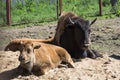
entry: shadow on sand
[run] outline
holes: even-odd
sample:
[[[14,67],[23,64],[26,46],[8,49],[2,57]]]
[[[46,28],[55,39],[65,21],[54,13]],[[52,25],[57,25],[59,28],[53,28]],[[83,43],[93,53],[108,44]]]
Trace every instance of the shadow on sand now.
[[[16,68],[11,70],[10,70],[2,72],[1,74],[0,72],[0,80],[10,80],[15,78],[19,76],[20,75],[17,70],[19,69]]]
[[[110,57],[116,59],[120,60],[120,56],[118,55],[112,54],[114,55],[110,55]]]

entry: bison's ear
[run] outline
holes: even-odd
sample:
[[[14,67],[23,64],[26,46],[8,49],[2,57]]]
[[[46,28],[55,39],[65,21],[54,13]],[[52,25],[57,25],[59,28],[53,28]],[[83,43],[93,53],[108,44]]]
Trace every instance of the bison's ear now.
[[[90,25],[91,25],[96,22],[97,18],[95,18],[91,23],[90,21]]]
[[[42,46],[38,43],[34,42],[33,45],[34,50],[35,49],[38,49]]]

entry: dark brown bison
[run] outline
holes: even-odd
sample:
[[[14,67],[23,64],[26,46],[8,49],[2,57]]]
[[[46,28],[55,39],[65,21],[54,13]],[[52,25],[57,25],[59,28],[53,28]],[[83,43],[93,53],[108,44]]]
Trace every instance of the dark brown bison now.
[[[50,44],[42,43],[38,42],[26,41],[23,41],[19,42],[19,46],[18,44],[14,47],[13,47],[14,49],[10,49],[13,50],[15,50],[15,49],[16,48],[16,51],[18,50],[19,52],[20,50],[19,62],[20,60],[20,66],[17,68],[20,69],[20,73],[21,71],[23,75],[26,72],[34,74],[38,76],[41,75],[45,74],[48,70],[52,69],[59,66],[66,66],[64,65],[60,64],[63,62],[63,63],[68,65],[68,67],[73,68],[74,68],[74,64],[72,60],[70,55],[69,54],[65,49],[58,46],[57,46]],[[10,47],[9,45],[8,49]],[[12,44],[10,45],[12,46]],[[15,44],[13,45],[15,46]]]
[[[81,57],[85,57],[87,56],[91,58],[95,58],[100,56],[102,56],[95,51],[96,50],[91,50],[89,47],[91,43],[90,38],[91,29],[91,25],[97,20],[95,19],[91,22],[87,20],[85,20],[75,14],[71,12],[65,12],[67,13],[62,13],[62,14],[58,20],[58,23],[55,36],[54,39],[54,43],[55,41],[57,45],[59,45],[64,48],[69,52],[72,57],[72,58],[79,59]]]

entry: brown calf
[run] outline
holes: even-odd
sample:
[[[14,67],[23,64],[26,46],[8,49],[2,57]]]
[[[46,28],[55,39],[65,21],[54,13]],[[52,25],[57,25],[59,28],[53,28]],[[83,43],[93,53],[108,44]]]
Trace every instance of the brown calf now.
[[[73,68],[74,66],[73,62],[68,52],[64,49],[60,47],[54,45],[43,43],[33,42],[29,41],[23,42],[21,40],[21,44],[20,42],[19,45],[20,46],[16,45],[17,46],[20,47],[16,49],[20,51],[19,62],[20,60],[20,67],[28,71],[29,72],[34,74],[38,76],[38,75],[42,75],[46,73],[49,70],[56,67],[60,66],[62,62],[67,64],[69,68],[70,67]]]

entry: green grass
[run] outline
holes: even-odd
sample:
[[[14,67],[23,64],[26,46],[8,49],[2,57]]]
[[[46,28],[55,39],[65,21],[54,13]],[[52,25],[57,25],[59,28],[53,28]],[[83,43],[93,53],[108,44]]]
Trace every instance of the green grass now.
[[[55,21],[57,20],[56,7],[56,3],[50,4],[49,2],[47,3],[46,4],[45,0],[40,0],[40,3],[37,4],[33,1],[35,0],[25,0],[27,4],[23,6],[22,7],[22,3],[20,2],[13,6],[11,6],[11,17],[13,26],[14,24],[18,24],[35,23],[43,23],[48,22]],[[101,19],[112,18],[117,17],[115,16],[120,14],[113,14],[112,14],[111,10],[111,6],[109,2],[109,0],[108,1],[104,0],[103,1],[104,4],[106,4],[106,6],[103,6],[102,9],[103,12],[101,13],[104,15],[100,16],[99,15],[99,7],[98,0],[93,0],[95,1],[89,0],[63,0],[62,3],[63,1],[62,5],[63,11],[72,11],[79,15],[80,16],[86,19],[90,19],[96,17],[100,18]],[[117,7],[117,12],[119,13],[120,9],[120,8]],[[5,22],[0,19],[0,23],[4,23],[5,25]]]

